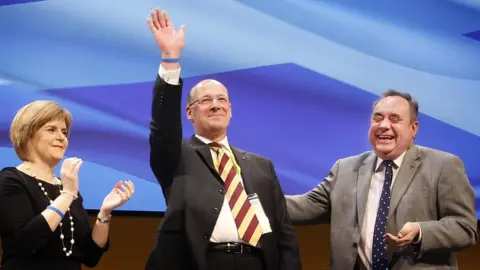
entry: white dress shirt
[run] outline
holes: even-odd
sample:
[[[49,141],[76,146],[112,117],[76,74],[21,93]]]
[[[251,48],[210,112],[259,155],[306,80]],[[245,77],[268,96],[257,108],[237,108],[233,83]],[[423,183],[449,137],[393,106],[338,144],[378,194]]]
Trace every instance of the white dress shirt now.
[[[225,197],[217,220],[211,236],[210,241],[216,243],[237,242],[246,243],[240,239],[234,218],[230,207],[227,198]],[[225,152],[230,158],[234,158],[227,137],[219,142]],[[196,134],[195,136],[199,139],[206,144],[213,142],[201,136]],[[217,154],[211,149],[212,158],[216,158]],[[243,180],[240,175],[240,180],[243,186]]]
[[[360,243],[358,249],[358,254],[366,270],[371,270],[372,258],[372,250],[374,230],[379,203],[385,179],[385,167],[381,158],[377,158],[374,175],[372,175],[370,188],[369,190],[365,214],[361,232]],[[392,182],[390,187],[391,191],[406,152],[406,151],[394,161]],[[418,243],[421,238],[421,232],[417,241]]]
[[[158,75],[166,82],[173,85],[178,85],[179,83],[181,68],[180,68],[173,70],[165,70],[161,64],[158,71]]]

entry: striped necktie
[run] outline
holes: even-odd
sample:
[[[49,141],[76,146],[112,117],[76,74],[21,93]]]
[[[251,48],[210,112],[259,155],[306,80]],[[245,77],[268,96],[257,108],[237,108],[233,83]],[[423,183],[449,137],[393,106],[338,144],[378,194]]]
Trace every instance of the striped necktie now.
[[[224,182],[226,192],[226,196],[235,221],[238,233],[241,239],[253,246],[256,246],[262,234],[262,230],[258,220],[255,214],[254,208],[252,207],[242,184],[240,180],[241,178],[239,174],[238,175],[233,161],[225,152],[220,144],[215,142],[210,144],[212,149],[217,155],[218,173]]]

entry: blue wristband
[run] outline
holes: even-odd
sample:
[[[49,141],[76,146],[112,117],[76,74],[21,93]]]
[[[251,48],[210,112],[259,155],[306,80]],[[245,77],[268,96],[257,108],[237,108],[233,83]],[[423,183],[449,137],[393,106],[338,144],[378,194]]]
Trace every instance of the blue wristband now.
[[[49,209],[56,212],[62,219],[64,218],[64,214],[58,209],[50,205],[46,207],[48,208],[46,209]]]
[[[162,62],[171,63],[175,63],[179,62],[179,58],[164,58],[163,57]]]

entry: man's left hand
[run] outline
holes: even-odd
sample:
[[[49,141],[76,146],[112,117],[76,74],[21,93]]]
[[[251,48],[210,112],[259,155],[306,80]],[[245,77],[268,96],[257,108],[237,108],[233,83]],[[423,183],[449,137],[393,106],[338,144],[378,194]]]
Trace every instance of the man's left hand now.
[[[385,233],[385,239],[388,246],[388,250],[395,252],[400,252],[404,250],[410,246],[414,240],[418,236],[420,232],[420,228],[418,223],[407,222],[399,232],[398,231],[397,237],[389,233]]]

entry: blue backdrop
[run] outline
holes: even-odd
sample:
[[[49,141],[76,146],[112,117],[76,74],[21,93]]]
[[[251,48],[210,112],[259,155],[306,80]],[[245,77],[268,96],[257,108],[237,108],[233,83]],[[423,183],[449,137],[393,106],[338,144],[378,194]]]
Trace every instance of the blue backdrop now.
[[[74,117],[68,156],[80,156],[85,162],[80,173],[80,187],[87,209],[98,209],[104,197],[118,180],[129,179],[136,183],[136,196],[120,209],[134,211],[164,211],[165,206],[161,191],[149,167],[149,148],[148,144],[151,96],[160,58],[158,49],[145,22],[151,8],[162,5],[177,25],[186,24],[186,47],[182,56],[182,71],[186,90],[203,78],[214,78],[225,83],[229,89],[233,105],[233,116],[228,138],[235,146],[267,156],[273,160],[285,193],[290,194],[306,192],[320,182],[337,159],[372,149],[367,138],[371,104],[384,89],[391,88],[411,92],[420,102],[420,130],[417,143],[451,152],[462,158],[480,204],[480,168],[476,154],[480,152],[480,91],[480,6],[477,1],[462,0],[402,1],[338,0],[330,1],[292,0],[260,1],[256,0],[236,1],[158,1],[74,0],[40,1],[1,0],[0,5],[0,96],[2,103],[0,110],[0,167],[16,166],[19,162],[9,142],[8,129],[15,112],[26,103],[39,99],[55,100],[70,110]],[[190,123],[184,118],[184,136],[189,137],[193,132]]]

